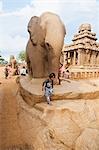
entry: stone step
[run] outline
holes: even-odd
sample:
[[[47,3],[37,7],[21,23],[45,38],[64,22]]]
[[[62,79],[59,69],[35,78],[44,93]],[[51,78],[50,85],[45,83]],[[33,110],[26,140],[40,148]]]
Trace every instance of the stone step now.
[[[82,100],[76,99],[78,100],[73,100],[67,99],[69,100],[63,100],[51,101],[51,103],[52,105],[47,104],[47,102],[43,102],[39,103],[34,106],[35,109],[42,112],[43,113],[47,111],[51,111],[50,112],[54,111],[58,111],[70,108],[72,108],[76,110],[80,110],[81,112],[80,108],[81,110],[81,107],[83,107],[87,101],[90,101],[90,100],[89,100],[85,101],[87,100],[81,99]],[[91,100],[92,101],[93,101],[95,100]]]
[[[52,98],[53,102],[55,100],[66,100],[70,99],[73,100],[80,99],[78,100],[84,99],[88,100],[89,99],[98,99],[99,97],[99,79],[95,80],[82,80],[76,81],[70,80],[62,81],[62,84],[60,85],[54,85],[54,92]],[[44,96],[44,92],[42,90],[42,83],[44,79],[34,79],[30,80],[27,78],[21,78],[20,81],[20,92],[23,98],[29,105],[33,107],[35,104],[40,103],[45,101]]]
[[[34,106],[35,109],[41,111],[43,114],[46,110],[50,110],[51,111],[55,109],[55,105],[54,107],[53,103],[50,105],[45,102],[41,102],[43,103],[39,103]]]
[[[27,145],[14,145],[1,149],[4,150],[33,150],[34,149],[33,146],[29,145],[25,144]]]

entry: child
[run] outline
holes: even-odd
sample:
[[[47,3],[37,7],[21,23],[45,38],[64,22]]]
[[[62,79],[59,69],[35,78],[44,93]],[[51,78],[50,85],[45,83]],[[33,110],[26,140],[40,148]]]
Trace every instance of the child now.
[[[50,77],[44,81],[42,85],[42,90],[44,90],[44,94],[46,98],[48,104],[51,105],[51,101],[50,103],[51,99],[51,98],[53,91],[53,81],[55,77],[55,75],[56,74],[52,73],[48,76]]]

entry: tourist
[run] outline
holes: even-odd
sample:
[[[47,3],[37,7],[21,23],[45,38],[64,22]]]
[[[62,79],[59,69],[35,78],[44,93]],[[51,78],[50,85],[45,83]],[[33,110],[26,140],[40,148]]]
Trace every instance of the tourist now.
[[[10,63],[7,67],[8,71],[8,78],[11,78],[12,76],[12,69]]]
[[[4,70],[5,78],[6,80],[9,74],[8,73],[8,66],[6,66]]]
[[[20,75],[25,76],[26,76],[26,69],[24,65],[22,69],[20,69]]]
[[[53,74],[52,72],[49,76],[49,78],[44,81],[42,85],[42,91],[44,91],[44,94],[46,98],[47,103],[50,105],[51,105],[51,98],[53,91],[53,83],[55,76],[54,72]]]
[[[69,78],[70,73],[69,70],[66,70],[65,73],[65,75],[64,75],[66,79],[70,79]]]
[[[61,65],[60,70],[61,74],[60,72],[62,78],[63,77],[64,77],[65,68],[65,64],[64,64],[62,65]]]
[[[19,67],[20,66],[16,65],[15,75],[19,75]]]

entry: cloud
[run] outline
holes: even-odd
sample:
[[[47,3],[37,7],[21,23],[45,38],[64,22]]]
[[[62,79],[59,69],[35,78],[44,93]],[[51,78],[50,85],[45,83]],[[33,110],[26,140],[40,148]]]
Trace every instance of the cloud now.
[[[0,16],[0,45],[0,49],[3,55],[4,55],[4,51],[7,55],[9,51],[9,55],[13,53],[16,55],[17,53],[18,55],[18,51],[25,50],[26,44],[28,40],[28,38],[27,25],[31,17],[35,15],[40,15],[43,11],[47,10],[55,12],[56,10],[58,13],[59,7],[57,2],[57,4],[52,6],[52,2],[49,6],[49,3],[45,3],[45,2],[40,5],[39,2],[39,0],[33,0],[35,1],[30,4],[31,5],[27,5],[23,8],[18,11],[16,11],[8,13],[2,13]],[[7,54],[6,52],[7,50]]]
[[[34,6],[35,10],[35,14],[39,15],[44,12],[46,11],[50,11],[55,13],[59,13],[60,11],[60,7],[61,1],[59,0],[47,0],[49,1],[43,0],[34,0],[30,3]]]
[[[22,36],[17,35],[15,36],[6,35],[1,37],[3,38],[1,40],[0,38],[1,43],[0,46],[2,51],[1,51],[4,56],[7,55],[9,55],[5,57],[7,57],[7,60],[11,54],[12,56],[12,54],[16,56],[18,55],[20,51],[25,50],[26,45],[27,41],[27,38],[26,38]]]
[[[0,13],[2,13],[2,0],[0,0]]]
[[[28,40],[28,38],[27,25],[29,20],[32,15],[33,10],[32,9],[31,7],[27,5],[25,8],[23,8],[19,11],[14,12],[10,13],[2,13],[0,16],[0,50],[2,55],[8,59],[9,55],[13,53],[15,56],[18,55],[19,51],[24,50],[25,50],[26,44]]]
[[[25,49],[25,45],[24,42],[25,44],[27,40],[25,40],[27,39],[23,37],[18,35],[14,36],[11,36],[7,35],[3,37],[3,35],[1,40],[0,38],[1,44],[1,48],[4,49],[3,47],[5,44],[5,49],[8,50],[12,51],[11,52],[15,49],[16,50],[24,50]]]
[[[42,12],[47,11],[51,11],[56,13],[60,16],[64,23],[66,27],[67,33],[65,42],[69,42],[71,41],[73,36],[77,31],[81,23],[85,23],[86,22],[91,23],[96,32],[99,38],[99,28],[98,30],[99,24],[99,5],[98,1],[96,4],[96,0],[82,0],[84,1],[78,0],[34,0],[29,4],[17,11],[12,12],[8,13],[5,13],[3,12],[2,8],[2,1],[0,0],[0,11],[2,11],[3,13],[1,14],[0,15],[0,51],[1,51],[3,55],[11,54],[14,53],[15,55],[19,53],[18,52],[25,49],[28,38],[27,25],[31,17],[35,15],[40,15]]]

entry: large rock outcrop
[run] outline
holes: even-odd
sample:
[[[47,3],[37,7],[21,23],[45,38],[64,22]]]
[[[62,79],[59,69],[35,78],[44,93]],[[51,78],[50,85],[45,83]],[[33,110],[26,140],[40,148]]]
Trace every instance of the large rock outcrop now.
[[[53,99],[52,106],[47,105],[46,102],[41,102],[45,100],[37,101],[36,100],[31,98],[31,100],[35,101],[37,102],[31,104],[27,99],[27,101],[22,99],[22,97],[18,96],[19,108],[19,123],[21,128],[22,136],[23,136],[25,141],[31,146],[33,150],[99,150],[99,96],[97,93],[99,89],[99,80],[74,81],[66,80],[69,82],[63,82],[61,87],[59,86],[55,86],[54,91],[56,95],[53,96]],[[31,89],[30,93],[28,93],[30,97],[33,96],[32,90],[30,87],[34,85],[34,81],[31,81],[27,83],[24,81],[26,80],[25,78],[20,80],[21,84],[20,89],[22,89],[23,93],[21,92],[22,96],[26,98],[26,91],[29,91],[29,87]],[[39,82],[36,81],[37,85],[33,91],[34,91],[35,95],[42,99],[43,96],[40,87]],[[68,88],[64,89],[65,93],[67,93],[68,97],[65,96],[62,87],[66,87]],[[58,100],[58,95],[60,95],[61,93],[61,96],[62,100]],[[79,94],[82,93],[83,97],[79,97],[79,99],[77,95]],[[69,95],[71,89],[71,94],[70,94],[72,98],[71,99]],[[84,95],[88,94],[88,98]],[[61,88],[62,89],[60,92],[59,88]],[[39,93],[35,92],[39,90]],[[68,86],[63,86],[65,84]],[[27,86],[27,89],[24,87]],[[23,84],[24,82],[27,84]],[[90,94],[87,93],[89,92]],[[74,97],[75,94],[75,99]]]

